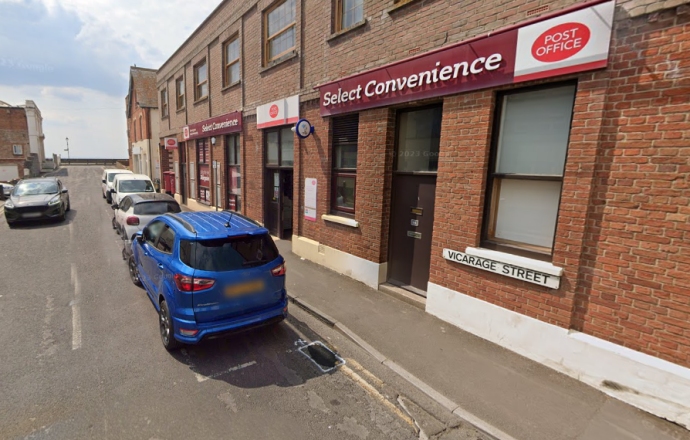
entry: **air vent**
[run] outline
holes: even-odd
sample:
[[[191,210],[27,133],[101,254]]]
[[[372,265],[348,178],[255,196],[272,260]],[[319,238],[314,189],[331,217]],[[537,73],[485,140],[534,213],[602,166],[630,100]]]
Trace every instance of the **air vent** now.
[[[526,14],[528,17],[543,13],[543,12],[547,12],[549,9],[549,5],[545,5],[538,8],[533,9],[527,12]]]
[[[408,52],[409,55],[415,54],[421,51],[421,48],[419,47],[415,47],[417,48],[410,49]]]

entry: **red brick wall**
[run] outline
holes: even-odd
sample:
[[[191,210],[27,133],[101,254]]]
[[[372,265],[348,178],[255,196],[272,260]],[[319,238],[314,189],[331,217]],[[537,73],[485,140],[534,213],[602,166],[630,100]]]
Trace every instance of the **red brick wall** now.
[[[243,194],[244,214],[251,218],[263,223],[263,189],[264,183],[263,160],[263,132],[256,129],[256,116],[248,116],[243,119],[242,151],[243,157],[242,169],[243,187],[244,192]]]
[[[0,107],[0,165],[17,165],[20,179],[24,177],[24,165],[30,153],[30,149],[27,120],[24,108],[4,107]],[[13,145],[22,145],[22,156],[14,155],[13,149]]]

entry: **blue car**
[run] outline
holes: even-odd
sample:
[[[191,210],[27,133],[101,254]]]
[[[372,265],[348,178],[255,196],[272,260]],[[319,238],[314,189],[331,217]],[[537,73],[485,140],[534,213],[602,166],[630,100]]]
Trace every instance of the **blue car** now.
[[[254,327],[281,322],[287,315],[287,296],[285,286],[286,267],[284,261],[267,230],[246,217],[231,212],[183,212],[155,217],[132,241],[132,253],[128,261],[131,280],[136,285],[143,286],[159,314],[160,333],[164,347],[171,352],[184,344],[195,344],[203,340]]]

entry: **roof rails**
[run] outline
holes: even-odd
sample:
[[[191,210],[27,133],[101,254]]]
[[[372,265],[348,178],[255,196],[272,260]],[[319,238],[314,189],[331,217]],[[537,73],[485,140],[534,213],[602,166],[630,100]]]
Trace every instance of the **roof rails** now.
[[[239,213],[227,209],[223,211],[231,214],[231,218],[235,216],[239,217],[257,226],[262,227],[258,222]]]
[[[173,213],[167,213],[163,215],[172,218],[178,222],[187,230],[192,233],[196,234],[196,231],[192,225],[177,214]]]

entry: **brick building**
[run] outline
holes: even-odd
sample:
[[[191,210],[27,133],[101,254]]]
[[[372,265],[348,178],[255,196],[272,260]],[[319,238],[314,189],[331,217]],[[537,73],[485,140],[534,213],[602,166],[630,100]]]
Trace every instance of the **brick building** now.
[[[160,144],[167,144],[175,196],[194,209],[235,209],[263,223],[275,236],[292,241],[293,252],[375,287],[389,283],[417,295],[431,314],[665,418],[690,426],[690,194],[689,184],[690,8],[684,0],[554,1],[469,2],[380,0],[312,2],[293,0],[224,0],[157,72],[158,94],[170,111],[161,113]],[[293,132],[299,118],[306,122]]]
[[[0,101],[0,181],[8,181],[25,177],[29,177],[28,171],[30,167],[30,139],[26,111],[24,107],[16,106],[12,106],[4,102]]]
[[[130,70],[130,76],[128,94],[125,99],[128,134],[129,167],[133,172],[147,175],[153,179],[161,179],[161,168],[157,135],[160,118],[156,84],[156,70],[148,69],[132,66]],[[161,106],[161,111],[167,111],[167,107]]]

